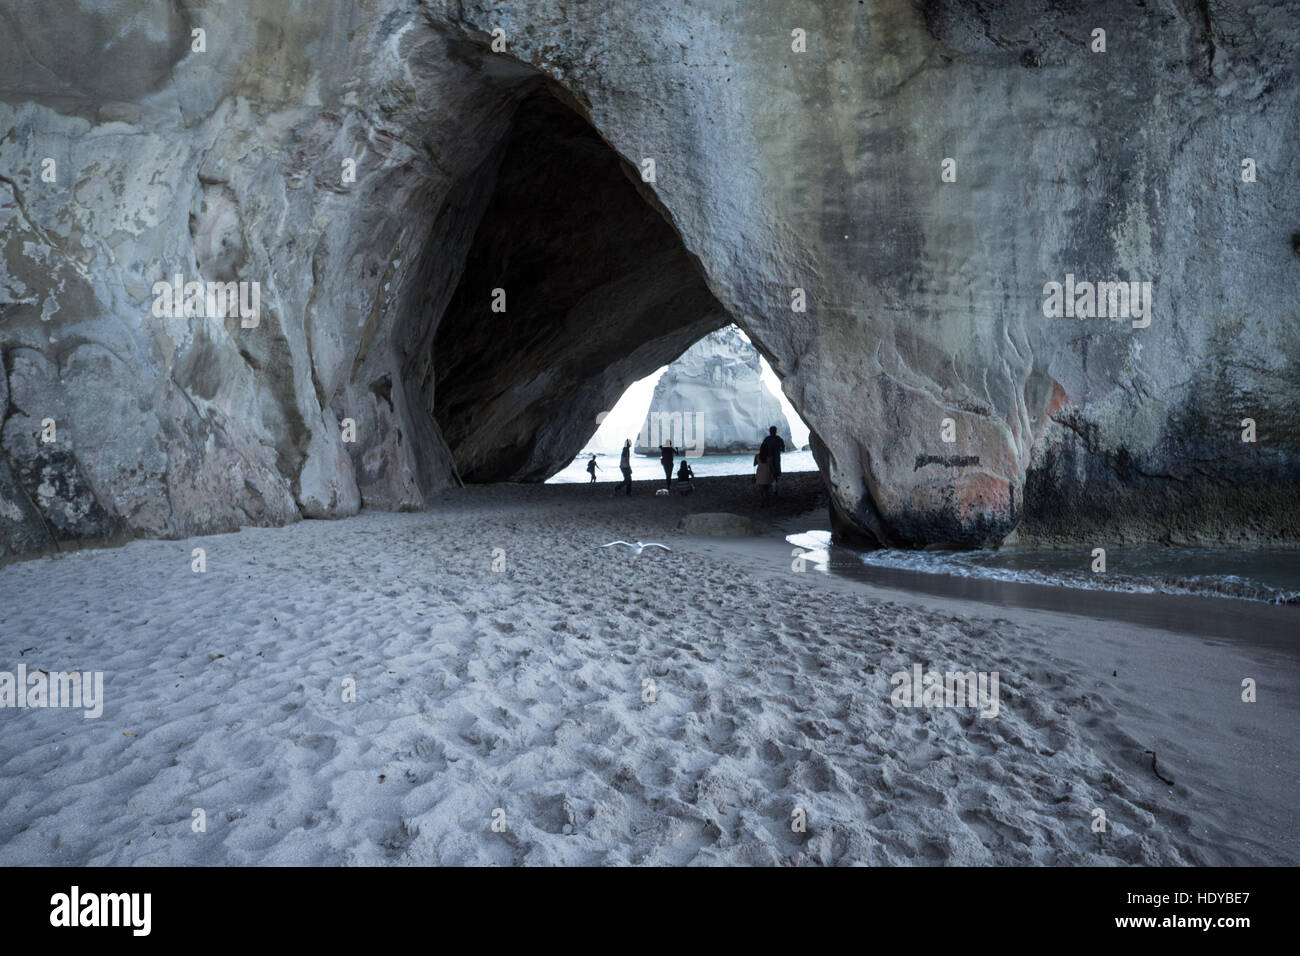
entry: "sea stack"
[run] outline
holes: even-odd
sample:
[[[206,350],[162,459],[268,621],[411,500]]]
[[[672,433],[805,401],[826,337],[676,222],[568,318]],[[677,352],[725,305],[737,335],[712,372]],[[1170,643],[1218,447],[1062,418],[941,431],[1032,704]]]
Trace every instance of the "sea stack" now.
[[[741,330],[732,325],[707,335],[670,364],[656,385],[645,422],[638,437],[636,451],[641,454],[657,454],[662,443],[671,442],[691,455],[755,452],[771,426],[776,426],[788,449],[793,450],[790,425],[780,403],[761,378],[760,355]]]

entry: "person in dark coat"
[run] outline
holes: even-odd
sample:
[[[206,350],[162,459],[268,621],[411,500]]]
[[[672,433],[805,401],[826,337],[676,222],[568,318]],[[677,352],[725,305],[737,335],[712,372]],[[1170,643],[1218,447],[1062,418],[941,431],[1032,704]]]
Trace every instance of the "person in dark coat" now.
[[[782,438],[778,435],[776,426],[770,426],[769,434],[763,441],[760,446],[758,458],[759,462],[769,465],[771,483],[774,493],[781,474],[781,461],[780,457],[785,448],[785,444]]]
[[[623,481],[615,487],[613,494],[617,495],[618,491],[625,487],[627,495],[630,496],[632,488],[632,470],[630,462],[631,446],[631,440],[628,438],[622,451],[620,461],[620,469],[623,476]]]
[[[661,446],[661,463],[664,470],[666,482],[666,488],[671,492],[672,473],[675,451],[671,444]]]

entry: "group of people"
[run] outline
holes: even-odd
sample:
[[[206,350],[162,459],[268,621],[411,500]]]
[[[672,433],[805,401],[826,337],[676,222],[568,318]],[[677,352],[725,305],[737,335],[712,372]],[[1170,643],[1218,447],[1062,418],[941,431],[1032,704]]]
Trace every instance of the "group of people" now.
[[[628,439],[623,447],[620,460],[620,470],[623,476],[623,481],[613,489],[612,495],[617,495],[619,491],[625,489],[627,495],[631,496],[632,480],[631,456],[633,443]],[[671,446],[661,446],[661,463],[664,469],[666,491],[672,491],[672,471],[675,455],[682,454]],[[693,470],[683,456],[677,475],[678,491],[684,494],[693,491]],[[593,453],[587,464],[587,470],[590,476],[590,484],[597,481],[596,472],[600,468]]]
[[[776,491],[781,472],[781,455],[786,449],[784,440],[778,435],[776,426],[771,426],[754,459],[756,469],[755,480],[760,492],[760,504],[767,507],[771,497]],[[616,495],[623,489],[629,497],[632,491],[632,469],[631,464],[632,442],[629,438],[625,442],[620,459],[620,470],[624,480],[614,488],[612,494]],[[661,450],[661,461],[665,476],[665,489],[671,493],[673,485],[673,465],[675,457],[682,454],[670,445],[662,445]],[[693,490],[694,473],[683,455],[677,475],[677,486],[679,493],[688,493]],[[592,484],[597,481],[596,473],[600,468],[593,453],[586,466]]]

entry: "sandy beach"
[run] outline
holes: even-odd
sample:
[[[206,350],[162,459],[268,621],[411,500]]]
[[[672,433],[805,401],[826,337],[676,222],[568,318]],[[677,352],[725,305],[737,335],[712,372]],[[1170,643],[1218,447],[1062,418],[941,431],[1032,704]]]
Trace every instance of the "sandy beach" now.
[[[1200,637],[1122,622],[912,593],[794,568],[786,533],[825,526],[825,501],[818,475],[789,476],[776,508],[760,512],[747,478],[703,478],[694,497],[655,497],[648,481],[630,498],[608,496],[611,485],[493,485],[446,492],[427,513],[378,513],[178,541],[144,540],[0,567],[0,670],[104,672],[103,716],[68,708],[0,709],[0,864],[491,864],[1298,864],[1295,792],[1299,774],[1296,648]],[[895,707],[889,675],[914,668],[1000,674],[998,716],[958,707]],[[682,515],[699,510],[751,514],[761,535],[744,539],[691,537],[675,530]],[[671,550],[596,549],[612,539],[664,542]],[[1242,679],[1257,680],[1258,702],[1241,702]],[[192,549],[204,548],[206,571],[192,571]]]

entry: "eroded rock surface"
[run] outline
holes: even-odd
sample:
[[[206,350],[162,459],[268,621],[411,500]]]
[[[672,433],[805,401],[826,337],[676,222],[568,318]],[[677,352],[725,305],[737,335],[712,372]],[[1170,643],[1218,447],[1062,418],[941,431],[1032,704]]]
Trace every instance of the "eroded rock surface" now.
[[[248,0],[182,5],[4,0],[0,81],[0,555],[38,550],[64,539],[197,533],[353,513],[360,507],[413,508],[456,480],[537,480],[570,460],[625,383],[656,368],[706,332],[737,321],[782,377],[785,391],[813,431],[839,525],[884,544],[991,543],[1018,529],[1023,540],[1114,539],[1273,541],[1300,538],[1300,373],[1298,13],[1292,3],[821,3],[568,4],[565,0],[265,3]],[[1044,283],[1080,280],[1152,282],[1151,323],[1044,316]],[[259,321],[155,314],[155,283],[183,280],[260,283]],[[489,310],[496,287],[507,290],[507,312]],[[1256,422],[1257,442],[1241,442],[1244,418]],[[1095,29],[1106,29],[1107,51],[1092,52]]]

